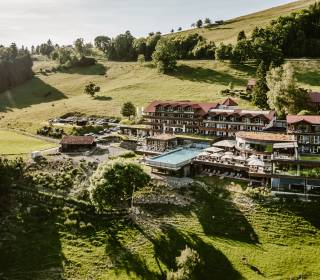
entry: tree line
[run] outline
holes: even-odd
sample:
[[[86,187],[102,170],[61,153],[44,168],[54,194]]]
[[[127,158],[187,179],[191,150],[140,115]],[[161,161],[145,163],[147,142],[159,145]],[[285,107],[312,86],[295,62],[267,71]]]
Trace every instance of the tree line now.
[[[275,110],[280,118],[288,114],[298,114],[302,115],[309,114],[315,114],[319,113],[316,108],[313,108],[308,91],[299,87],[294,75],[294,67],[289,63],[287,63],[282,66],[276,67],[270,66],[269,71],[262,60],[257,70],[256,77],[256,84],[253,89],[252,96],[252,100],[253,104],[262,109],[271,109]]]
[[[120,61],[136,61],[139,56],[143,55],[145,60],[148,61],[152,59],[152,56],[156,49],[157,43],[163,44],[164,41],[171,41],[174,47],[177,59],[214,59],[215,45],[213,42],[207,42],[205,38],[196,33],[196,34],[181,35],[170,37],[170,38],[162,36],[160,32],[155,33],[151,32],[147,37],[136,38],[131,35],[130,31],[126,31],[124,34],[120,34],[114,38],[111,38],[107,36],[99,36],[94,39],[95,47],[101,51],[107,56],[109,60]]]
[[[93,58],[87,58],[93,54],[93,45],[90,43],[85,43],[84,38],[79,38],[75,40],[74,45],[62,46],[58,44],[53,44],[50,39],[46,42],[36,46],[31,46],[31,55],[42,55],[59,62],[60,66],[68,68],[78,66],[87,66],[97,63]]]
[[[228,59],[235,63],[243,63],[250,59],[255,59],[259,64],[262,60],[268,69],[271,63],[276,66],[280,66],[285,58],[294,58],[309,57],[314,58],[320,56],[320,3],[318,2],[305,9],[291,14],[287,16],[282,16],[277,19],[272,21],[268,26],[264,28],[256,27],[249,39],[243,30],[239,33],[237,43],[233,45],[231,44],[226,45],[222,43],[217,47],[216,54],[216,59],[223,60]]]
[[[0,92],[7,90],[15,86],[19,85],[33,77],[33,73],[32,69],[33,63],[30,56],[29,52],[25,47],[19,48],[15,45],[17,44],[12,43],[9,47],[0,46]]]

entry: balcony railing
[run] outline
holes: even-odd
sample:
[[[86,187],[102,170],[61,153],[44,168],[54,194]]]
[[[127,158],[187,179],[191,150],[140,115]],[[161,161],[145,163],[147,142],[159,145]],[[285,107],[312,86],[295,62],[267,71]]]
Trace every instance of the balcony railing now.
[[[221,123],[233,125],[247,125],[253,126],[255,125],[260,126],[264,126],[267,124],[262,122],[255,123],[257,122],[251,122],[243,121],[245,122],[238,121],[222,120],[210,120],[208,119],[203,121],[206,123]]]
[[[297,160],[296,156],[292,155],[279,154],[277,155],[275,154],[271,156],[271,159],[274,160]]]

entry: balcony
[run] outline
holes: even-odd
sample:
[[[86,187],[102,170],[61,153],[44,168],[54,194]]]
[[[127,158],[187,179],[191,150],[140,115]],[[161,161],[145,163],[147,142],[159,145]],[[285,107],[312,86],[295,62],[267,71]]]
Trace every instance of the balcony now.
[[[275,161],[278,160],[282,160],[287,161],[285,160],[293,161],[297,160],[296,156],[295,155],[281,154],[274,154],[271,156],[271,160]]]
[[[256,123],[254,122],[244,122],[238,121],[222,120],[204,120],[205,123],[215,123],[220,124],[222,123],[232,125],[243,125],[256,126],[254,125],[261,126],[265,126],[268,124],[261,122]]]

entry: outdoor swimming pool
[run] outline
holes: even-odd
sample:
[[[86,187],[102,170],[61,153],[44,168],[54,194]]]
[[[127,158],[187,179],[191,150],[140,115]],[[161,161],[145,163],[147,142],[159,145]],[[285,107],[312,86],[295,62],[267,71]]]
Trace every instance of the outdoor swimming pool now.
[[[156,167],[168,168],[169,169],[177,170],[191,162],[191,160],[201,153],[202,149],[198,148],[182,148],[175,150],[159,156],[154,157],[148,160],[147,159],[147,164]]]

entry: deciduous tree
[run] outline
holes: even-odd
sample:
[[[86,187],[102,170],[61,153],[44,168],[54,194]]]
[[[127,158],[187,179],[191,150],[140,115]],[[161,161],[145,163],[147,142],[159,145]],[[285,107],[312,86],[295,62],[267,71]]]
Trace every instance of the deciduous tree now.
[[[217,48],[215,52],[215,58],[218,60],[222,60],[220,61],[231,59],[232,55],[232,48],[233,48],[231,44],[226,45],[222,43],[220,43],[220,44]]]
[[[205,18],[204,23],[206,26],[210,26],[212,23],[211,19],[209,18]]]
[[[308,103],[309,97],[307,91],[303,90],[299,88],[294,77],[294,70],[291,64],[287,63],[282,67],[278,67],[271,70],[267,75],[266,79],[269,90],[267,94],[268,98],[268,105],[278,113],[278,115],[283,116],[286,114],[298,114],[301,110],[308,109]]]
[[[157,67],[159,72],[166,73],[171,71],[175,69],[177,61],[176,62],[177,56],[175,46],[172,40],[171,40],[167,38],[162,38],[158,43],[152,57],[154,63]]]
[[[141,65],[143,65],[145,62],[145,56],[142,54],[140,54],[137,59],[137,62]]]
[[[237,39],[237,41],[246,40],[246,35],[244,30],[243,30],[239,32]]]
[[[99,50],[105,53],[107,53],[111,45],[111,39],[107,36],[97,36],[94,40],[95,47]]]
[[[92,201],[98,208],[102,209],[106,207],[112,207],[122,205],[128,205],[135,190],[145,187],[150,181],[150,177],[139,165],[132,163],[126,163],[122,161],[108,161],[108,162],[101,164],[93,175],[91,181],[91,185],[90,196]]]
[[[82,38],[78,38],[74,43],[75,51],[81,56],[83,56],[85,53],[85,48],[84,39]]]
[[[90,95],[92,97],[98,92],[100,92],[100,87],[95,84],[96,83],[91,82],[90,83],[86,85],[84,89],[84,93]]]
[[[196,27],[199,28],[201,28],[203,26],[203,22],[200,18],[196,23]]]
[[[125,103],[124,103],[121,110],[121,114],[125,117],[128,117],[129,119],[133,116],[136,116],[136,108],[132,102],[127,102]]]

